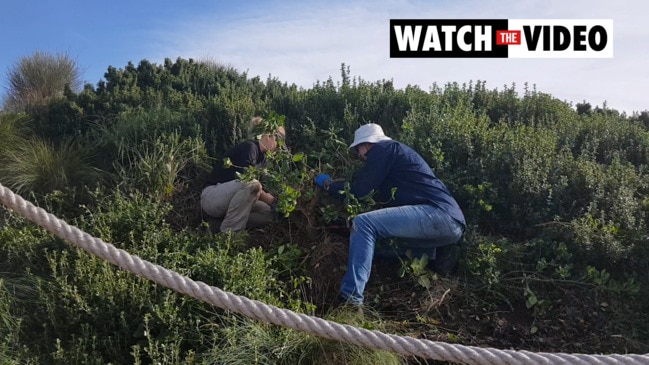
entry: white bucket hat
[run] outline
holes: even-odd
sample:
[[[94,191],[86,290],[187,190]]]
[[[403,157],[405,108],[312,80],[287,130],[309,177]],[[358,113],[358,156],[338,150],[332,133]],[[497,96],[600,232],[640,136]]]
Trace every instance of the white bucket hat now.
[[[348,148],[352,148],[361,143],[375,143],[381,141],[387,140],[391,140],[391,138],[386,136],[383,131],[381,127],[377,124],[372,123],[368,123],[358,128],[355,132],[354,139],[353,143]]]

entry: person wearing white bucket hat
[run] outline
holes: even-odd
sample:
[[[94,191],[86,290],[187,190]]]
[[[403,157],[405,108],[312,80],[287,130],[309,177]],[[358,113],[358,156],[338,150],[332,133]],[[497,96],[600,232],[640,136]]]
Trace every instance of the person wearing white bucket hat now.
[[[350,192],[359,199],[375,191],[374,201],[383,202],[383,208],[360,214],[352,220],[348,265],[340,290],[339,300],[354,305],[362,305],[364,288],[369,279],[373,258],[377,247],[377,241],[388,238],[401,238],[405,245],[402,250],[409,249],[413,252],[427,253],[431,258],[437,256],[434,264],[436,270],[446,273],[452,272],[457,263],[457,256],[452,256],[450,252],[458,253],[457,247],[463,236],[466,224],[462,210],[443,182],[436,176],[422,157],[410,147],[385,135],[380,125],[373,123],[368,123],[355,130],[354,140],[350,145],[365,163],[350,185]],[[340,191],[344,189],[345,182],[333,180],[328,174],[320,173],[315,177],[315,183],[332,195],[341,197]]]
[[[377,124],[372,123],[368,123],[358,128],[355,132],[354,140],[348,148],[353,148],[362,143],[375,143],[387,140],[391,140],[391,138],[386,136],[383,131],[381,127]]]

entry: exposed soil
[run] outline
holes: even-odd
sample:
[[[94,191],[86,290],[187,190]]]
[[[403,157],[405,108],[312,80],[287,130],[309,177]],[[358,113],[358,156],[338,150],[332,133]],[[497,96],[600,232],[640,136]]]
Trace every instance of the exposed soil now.
[[[593,305],[599,298],[584,297],[584,292],[577,290],[573,292],[559,291],[556,308],[548,308],[546,315],[537,315],[523,303],[512,303],[478,296],[470,288],[461,271],[456,275],[446,278],[434,274],[430,288],[422,287],[409,273],[400,278],[399,272],[402,264],[398,259],[375,259],[370,280],[365,291],[365,309],[384,321],[390,333],[437,341],[474,346],[538,352],[602,354],[613,353],[649,353],[649,345],[631,342],[621,333],[615,333],[606,312],[606,306]],[[346,230],[326,231],[319,239],[304,243],[306,253],[305,262],[310,269],[307,274],[312,278],[312,302],[318,306],[317,315],[325,317],[335,300],[347,261],[348,239]],[[273,233],[268,231],[282,230],[277,227],[251,232],[251,242],[271,244]],[[412,363],[421,364],[436,363],[423,359],[412,359]]]

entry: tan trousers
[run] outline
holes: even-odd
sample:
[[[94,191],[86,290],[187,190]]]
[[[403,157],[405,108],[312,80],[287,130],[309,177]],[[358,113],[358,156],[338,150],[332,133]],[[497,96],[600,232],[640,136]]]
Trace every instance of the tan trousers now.
[[[260,182],[256,180],[250,182],[244,183],[237,180],[233,180],[228,182],[210,186],[203,189],[200,202],[201,206],[205,213],[215,218],[224,218],[220,228],[221,232],[230,231],[240,231],[246,228],[254,228],[269,223],[273,221],[273,215],[269,205],[259,200],[258,199],[262,190],[262,186]]]

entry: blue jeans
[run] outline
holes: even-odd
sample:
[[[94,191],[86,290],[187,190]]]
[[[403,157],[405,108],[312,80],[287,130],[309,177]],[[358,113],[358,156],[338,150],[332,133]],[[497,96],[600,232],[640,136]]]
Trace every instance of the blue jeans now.
[[[348,302],[355,304],[363,304],[363,291],[369,279],[375,250],[376,242],[380,239],[396,237],[404,239],[404,248],[412,247],[414,252],[424,249],[435,250],[433,248],[458,243],[464,232],[463,225],[435,206],[423,205],[413,205],[381,209],[361,214],[355,217],[352,222],[348,263],[347,270],[343,278],[340,293]]]

